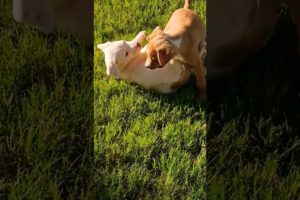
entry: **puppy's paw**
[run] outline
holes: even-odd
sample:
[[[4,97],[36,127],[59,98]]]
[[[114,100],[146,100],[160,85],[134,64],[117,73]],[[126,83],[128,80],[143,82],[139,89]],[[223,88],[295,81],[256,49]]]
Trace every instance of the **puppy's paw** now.
[[[201,104],[206,103],[207,99],[206,90],[202,90],[200,89],[198,93],[197,98],[198,100]]]
[[[207,99],[206,95],[202,96],[203,95],[199,95],[199,99],[200,103],[206,103]]]

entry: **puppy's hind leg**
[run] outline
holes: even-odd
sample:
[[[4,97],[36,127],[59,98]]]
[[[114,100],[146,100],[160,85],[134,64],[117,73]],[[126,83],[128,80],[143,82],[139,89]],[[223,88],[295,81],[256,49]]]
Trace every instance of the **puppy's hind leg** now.
[[[198,90],[199,94],[199,98],[201,102],[205,102],[206,100],[206,85],[205,70],[203,62],[200,58],[193,66],[194,71],[196,76]]]

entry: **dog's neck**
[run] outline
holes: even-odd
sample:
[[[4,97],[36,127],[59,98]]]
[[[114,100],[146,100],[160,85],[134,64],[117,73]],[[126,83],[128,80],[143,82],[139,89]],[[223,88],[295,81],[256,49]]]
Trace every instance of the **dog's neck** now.
[[[135,69],[139,64],[140,63],[144,62],[144,61],[146,58],[146,54],[141,52],[135,56],[131,59],[130,59],[126,65],[120,69],[120,73],[122,78],[127,79],[131,79],[130,76],[131,78],[132,71],[136,70]]]
[[[170,46],[171,46],[174,51],[175,49],[177,53],[178,49],[180,49],[182,41],[182,38],[177,36],[178,37],[173,37],[168,34],[164,32],[161,32],[159,33],[155,36],[153,37],[156,38],[156,45],[159,46],[163,43],[165,43],[165,45]]]
[[[170,38],[169,41],[175,48],[176,46],[176,49],[179,49],[181,47],[182,39],[183,38],[180,37],[176,38]]]

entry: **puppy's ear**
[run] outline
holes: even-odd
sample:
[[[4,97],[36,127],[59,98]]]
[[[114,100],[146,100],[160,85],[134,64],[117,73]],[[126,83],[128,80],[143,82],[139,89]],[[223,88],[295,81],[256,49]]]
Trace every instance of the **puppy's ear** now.
[[[36,26],[46,33],[50,32],[53,29],[54,25],[54,13],[52,7],[51,0],[13,0],[13,16],[16,21],[19,22],[27,24]]]
[[[161,28],[159,27],[161,26],[157,26],[147,38],[146,37],[147,41],[148,41],[152,39],[154,37],[160,32],[162,32]]]
[[[163,48],[157,51],[157,55],[160,66],[164,66],[171,60],[172,56],[172,49],[168,47],[164,47],[166,48]]]
[[[146,37],[146,31],[142,31],[138,33],[138,35],[131,41],[141,43]]]
[[[99,44],[98,43],[97,48],[102,50],[104,53],[105,49],[107,49],[107,48],[110,44],[110,42],[106,42],[106,43]]]

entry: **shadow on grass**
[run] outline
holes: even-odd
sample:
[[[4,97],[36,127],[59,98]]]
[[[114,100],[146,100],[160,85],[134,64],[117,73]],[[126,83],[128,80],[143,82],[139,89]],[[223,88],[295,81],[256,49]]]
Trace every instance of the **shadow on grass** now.
[[[200,102],[197,98],[198,93],[196,83],[196,79],[194,75],[192,75],[189,81],[181,88],[176,92],[175,93],[167,94],[163,94],[151,93],[151,96],[155,98],[159,98],[171,105],[172,107],[177,106],[182,107],[186,106],[194,108],[196,110],[202,109],[203,111],[205,108],[205,104]]]
[[[208,199],[228,199],[235,196],[241,199],[264,199],[270,196],[279,199],[296,199],[299,191],[299,185],[296,189],[291,186],[297,182],[291,177],[291,173],[295,177],[299,176],[300,159],[300,143],[299,139],[300,123],[300,98],[296,95],[299,91],[299,85],[297,69],[300,63],[297,54],[297,39],[296,30],[291,20],[290,15],[285,13],[280,17],[274,33],[267,45],[245,62],[243,68],[239,69],[231,78],[217,81],[208,80],[208,107],[207,111],[208,131],[208,152],[207,156],[208,168]]]
[[[76,199],[80,196],[90,197],[92,192],[91,169],[93,161],[93,150],[92,146],[93,130],[93,50],[69,35],[56,32],[46,35],[35,29],[21,24],[16,23],[9,18],[9,20],[3,20],[4,25],[0,30],[1,35],[0,88],[1,93],[0,104],[0,189],[1,197],[5,199],[43,199],[51,197],[55,199],[64,198]]]

